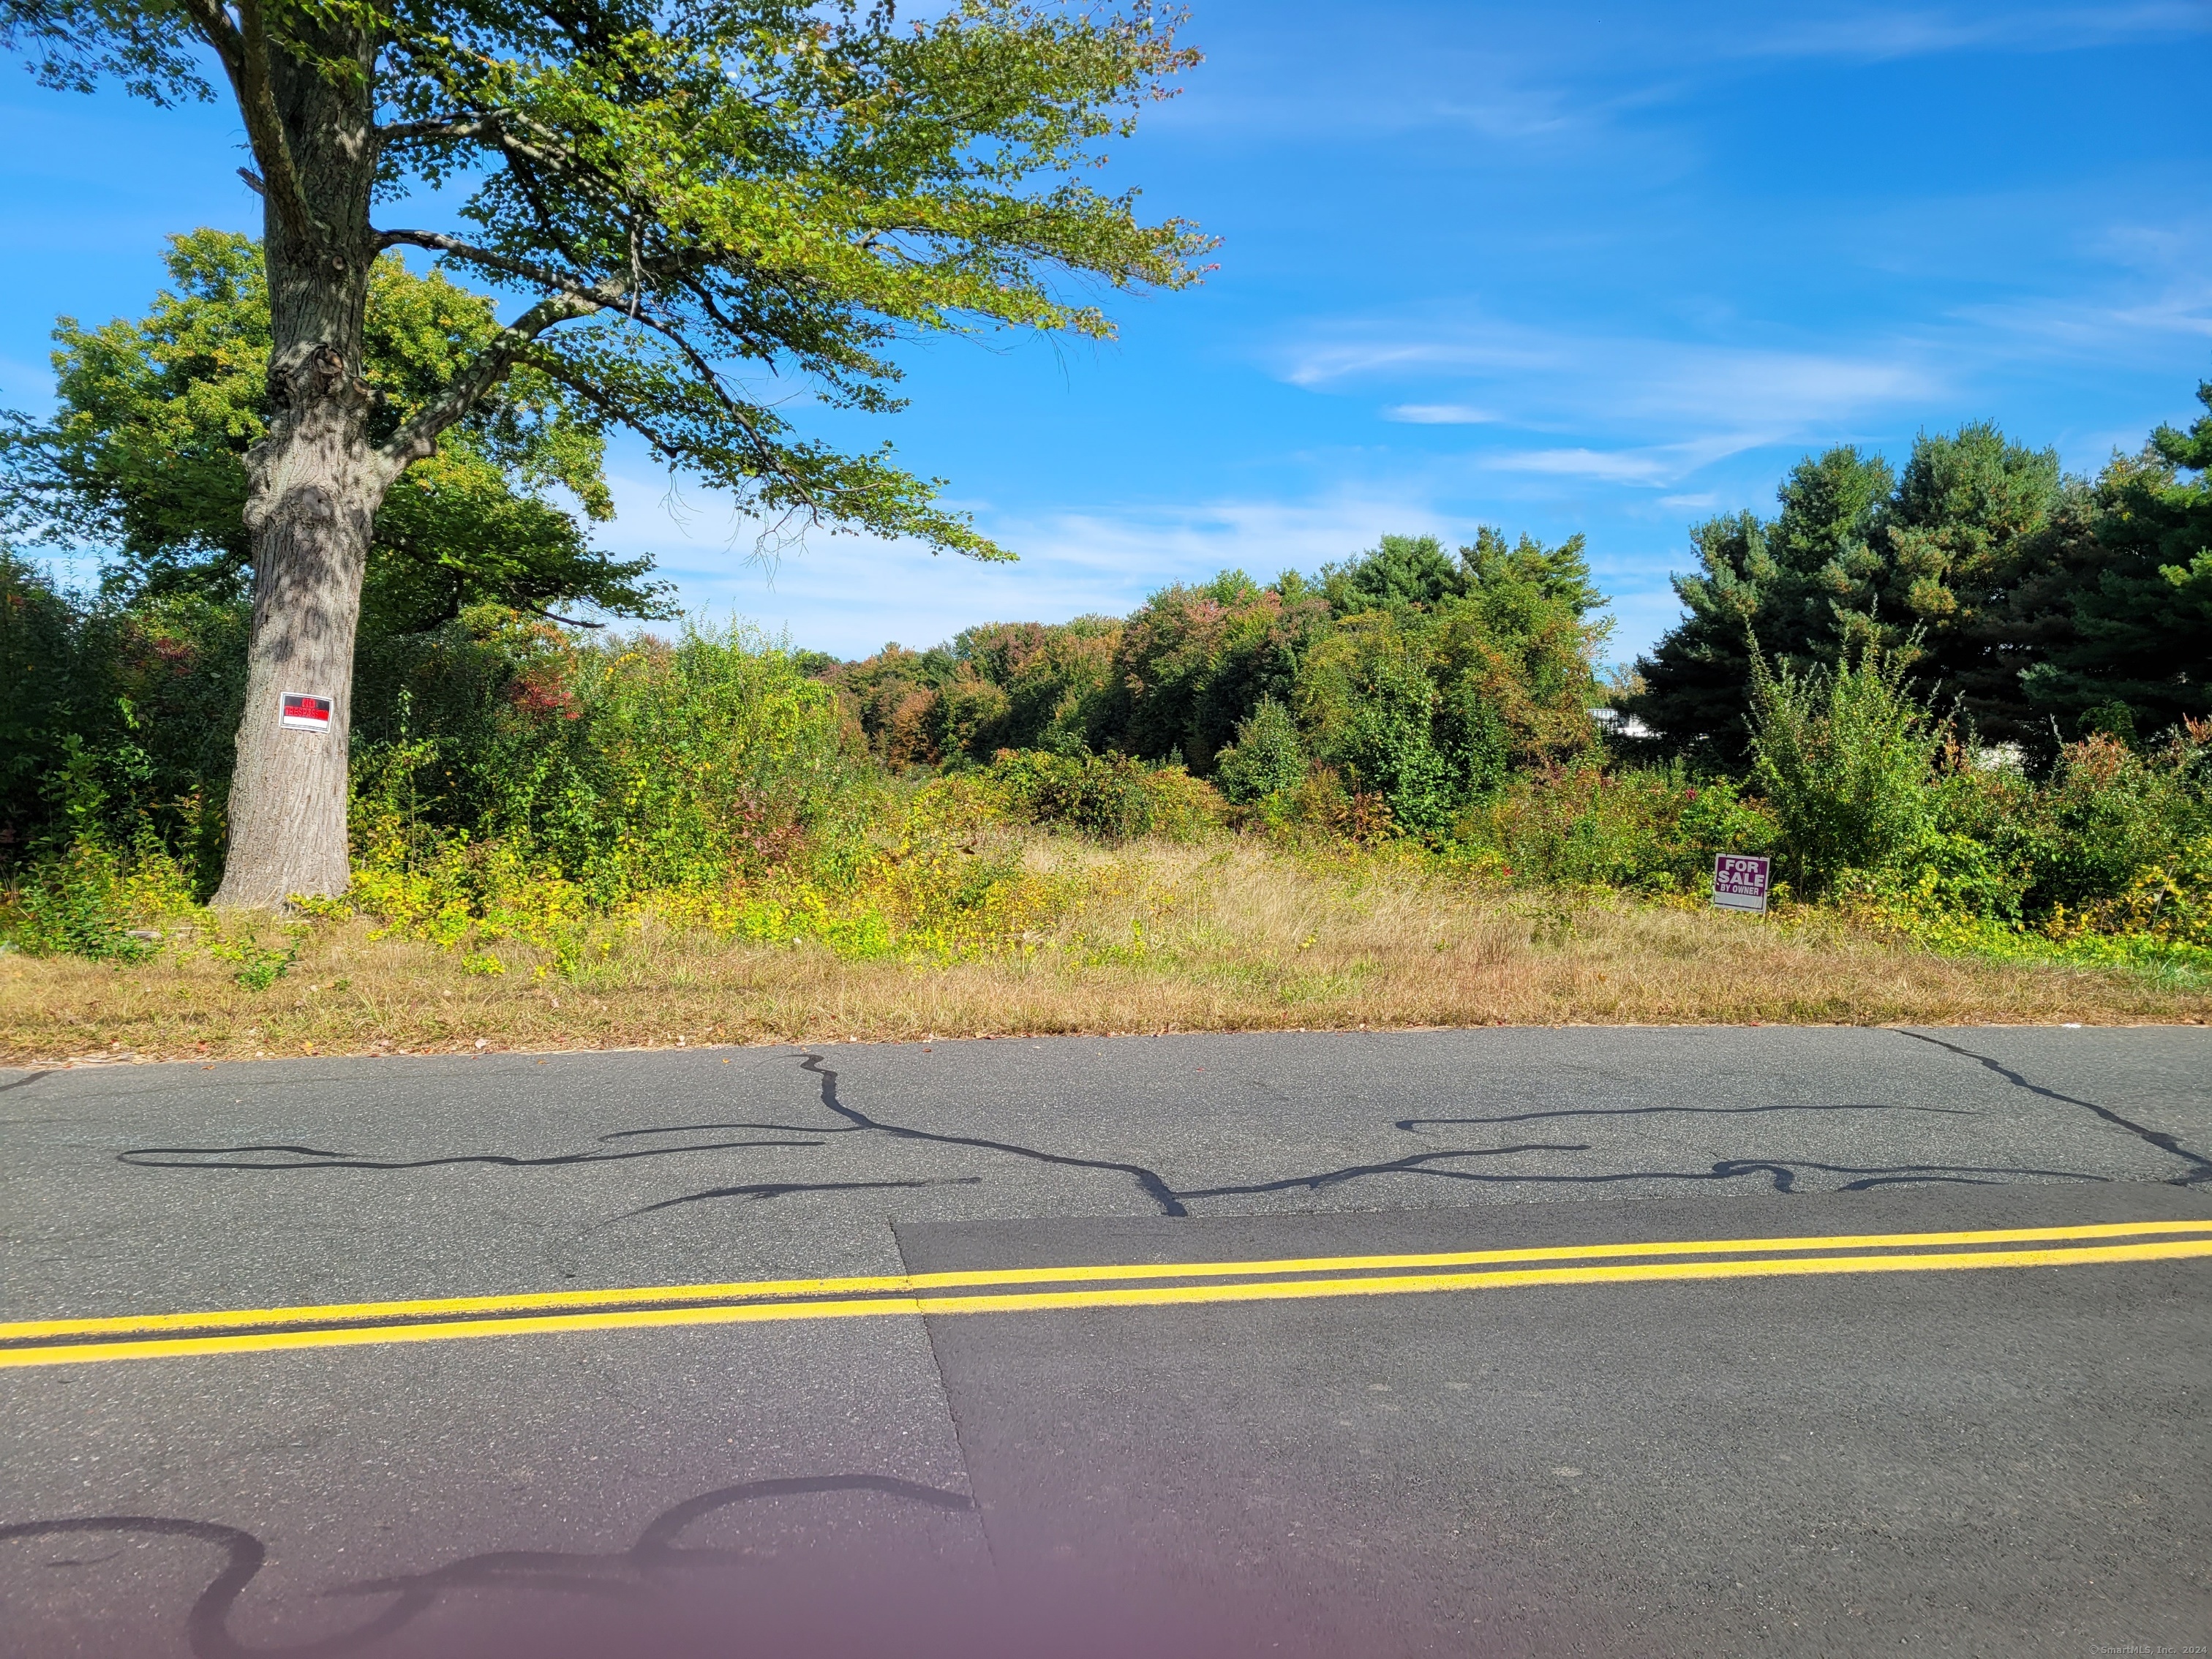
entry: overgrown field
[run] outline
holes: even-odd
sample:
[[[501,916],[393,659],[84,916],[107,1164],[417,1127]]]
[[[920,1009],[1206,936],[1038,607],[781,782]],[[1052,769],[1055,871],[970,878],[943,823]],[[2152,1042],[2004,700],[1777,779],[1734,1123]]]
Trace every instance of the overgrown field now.
[[[1204,589],[1169,589],[1126,621],[977,630],[943,653],[839,664],[738,629],[595,640],[488,605],[438,628],[364,641],[354,706],[352,889],[272,919],[207,910],[222,851],[226,721],[235,718],[237,611],[197,596],[92,603],[58,593],[0,555],[0,653],[50,720],[12,749],[0,936],[0,1051],[14,1060],[1146,1030],[1571,1021],[2182,1020],[2212,1014],[2212,723],[2189,718],[2149,741],[2096,728],[2039,758],[1986,748],[1915,685],[1909,654],[1870,644],[1808,668],[1752,658],[1745,763],[1636,759],[1593,718],[1595,598],[1577,550],[1490,538],[1450,563],[1432,544],[1392,542],[1316,587],[1227,575]],[[1704,896],[1718,853],[1770,854],[1783,880],[1766,919],[1710,913]]]
[[[898,1041],[1047,1033],[1342,1028],[1503,1023],[2172,1021],[2212,1018],[2212,997],[2195,975],[1936,953],[1821,908],[1798,907],[1764,921],[1594,890],[1516,889],[1385,854],[1302,856],[1250,838],[1106,846],[1030,831],[1000,849],[1051,903],[1004,920],[1002,936],[985,948],[853,951],[831,927],[776,939],[647,909],[597,928],[575,956],[509,935],[476,951],[395,934],[365,916],[306,926],[283,975],[258,986],[212,935],[128,966],[69,957],[0,958],[0,1031],[10,1061],[692,1045],[768,1041]],[[262,929],[263,948],[288,954],[295,943],[273,924]],[[503,972],[475,971],[495,954]]]

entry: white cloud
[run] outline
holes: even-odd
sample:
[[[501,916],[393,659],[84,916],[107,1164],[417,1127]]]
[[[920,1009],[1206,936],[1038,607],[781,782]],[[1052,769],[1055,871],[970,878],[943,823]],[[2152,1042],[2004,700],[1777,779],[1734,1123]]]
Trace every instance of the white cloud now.
[[[993,536],[1023,556],[1018,563],[987,565],[908,544],[849,536],[810,535],[769,562],[750,557],[759,526],[714,505],[671,514],[665,487],[644,477],[614,477],[619,514],[599,538],[612,550],[653,555],[659,575],[674,581],[687,608],[718,618],[739,616],[805,646],[849,657],[871,653],[890,641],[926,647],[983,621],[1060,621],[1085,613],[1127,614],[1151,592],[1176,581],[1204,581],[1223,568],[1241,568],[1260,580],[1358,554],[1387,531],[1471,538],[1473,526],[1425,505],[1419,490],[1355,489],[1294,501],[1230,499],[1188,503],[1136,504],[1025,517],[979,513]]]
[[[1717,435],[1686,442],[1617,450],[1570,447],[1494,453],[1479,458],[1477,465],[1485,470],[1581,478],[1605,483],[1652,487],[1667,486],[1717,460],[1773,441],[1771,434],[1755,433]]]
[[[1658,498],[1657,506],[1682,509],[1708,509],[1718,505],[1721,498],[1716,492],[1707,492],[1668,495]]]
[[[2168,360],[2184,338],[2212,338],[2212,283],[2194,276],[2179,279],[2151,291],[2100,301],[2054,300],[1965,307],[1955,313],[1963,320],[1978,323],[2010,337],[2016,348],[2054,356],[2087,356],[2107,360],[2119,354],[2147,366]]]
[[[1403,404],[1387,408],[1382,414],[1386,420],[1405,423],[1439,425],[1468,425],[1493,423],[1503,418],[1492,411],[1462,404]]]
[[[1875,62],[1962,51],[2057,52],[2100,46],[2124,41],[2201,33],[2212,27],[2212,12],[2187,0],[2162,3],[2028,10],[2000,9],[1971,18],[1941,10],[1863,10],[1799,23],[1744,41],[1730,55],[1776,58],[1836,58],[1861,62]]]
[[[1490,470],[1583,478],[1602,483],[1656,485],[1671,483],[1682,471],[1652,452],[1605,452],[1583,447],[1507,453],[1482,458],[1480,465]]]
[[[1444,398],[1399,404],[1387,411],[1389,418],[1434,423],[1469,423],[1468,414],[1529,428],[1657,435],[1704,428],[1711,434],[1759,431],[1768,442],[1872,412],[1932,402],[1945,388],[1934,347],[1911,341],[1878,342],[1858,352],[1813,351],[1546,331],[1486,319],[1437,325],[1356,319],[1315,325],[1279,356],[1277,373],[1291,385],[1318,391],[1377,381],[1474,392],[1480,400]],[[1744,446],[1732,437],[1712,450],[1716,456]],[[1711,447],[1717,441],[1708,434],[1692,441]]]

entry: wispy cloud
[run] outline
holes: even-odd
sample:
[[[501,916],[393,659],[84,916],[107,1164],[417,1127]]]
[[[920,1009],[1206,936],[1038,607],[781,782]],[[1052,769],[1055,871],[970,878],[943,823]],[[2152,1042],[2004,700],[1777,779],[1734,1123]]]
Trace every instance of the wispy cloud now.
[[[2082,49],[2139,40],[2212,32],[2212,9],[2188,0],[2168,0],[2165,3],[2028,10],[2001,8],[1975,17],[1941,9],[1867,9],[1798,21],[1768,33],[1753,35],[1733,48],[1729,55],[1766,58],[1827,58],[1873,62],[1965,51],[2051,52]]]
[[[1774,433],[1758,432],[1717,435],[1686,442],[1613,450],[1574,447],[1500,453],[1481,456],[1476,464],[1484,470],[1585,479],[1598,483],[1645,487],[1666,487],[1716,461],[1777,441]]]
[[[1294,385],[1315,389],[1342,381],[1395,373],[1472,369],[1534,371],[1559,366],[1559,345],[1535,333],[1500,325],[1477,330],[1410,326],[1357,322],[1322,327],[1287,349],[1281,377]]]
[[[2212,281],[2191,276],[2136,295],[2098,300],[2052,298],[1960,308],[1957,315],[2008,336],[2018,349],[2045,355],[2112,356],[2117,354],[2149,363],[2169,359],[2184,341],[2212,339]]]
[[[1468,538],[1474,526],[1431,505],[1423,481],[1334,490],[1301,500],[1237,499],[1121,504],[1047,514],[979,514],[992,535],[1022,556],[1016,565],[983,565],[908,544],[849,536],[812,535],[789,544],[772,563],[749,559],[758,527],[719,507],[700,504],[679,517],[670,513],[665,486],[641,475],[614,479],[619,515],[599,538],[618,552],[653,554],[661,574],[676,580],[687,605],[714,616],[739,615],[775,632],[788,630],[796,644],[850,656],[871,653],[888,641],[927,647],[987,619],[1060,621],[1086,613],[1126,614],[1158,587],[1240,567],[1264,581],[1285,568],[1306,570],[1356,554],[1390,531]]]
[[[1927,346],[1912,341],[1877,343],[1857,353],[1765,349],[1698,342],[1577,334],[1495,323],[1429,325],[1359,320],[1312,327],[1279,357],[1278,373],[1291,384],[1317,391],[1368,382],[1456,382],[1482,395],[1480,403],[1438,400],[1398,404],[1386,411],[1387,419],[1437,424],[1474,423],[1453,410],[1481,411],[1492,423],[1588,429],[1594,422],[1619,433],[1680,431],[1686,426],[1732,434],[1754,428],[1781,437],[1813,425],[1931,398],[1945,380]]]
[[[1383,411],[1383,418],[1395,422],[1431,425],[1474,425],[1496,423],[1503,418],[1496,412],[1462,404],[1403,404],[1389,407]]]

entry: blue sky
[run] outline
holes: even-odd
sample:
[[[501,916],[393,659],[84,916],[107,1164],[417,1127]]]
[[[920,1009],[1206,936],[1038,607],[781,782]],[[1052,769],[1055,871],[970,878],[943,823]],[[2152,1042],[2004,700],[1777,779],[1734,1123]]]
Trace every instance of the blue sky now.
[[[1121,337],[1103,348],[1020,337],[921,344],[906,353],[911,409],[886,421],[824,416],[822,433],[866,443],[886,436],[1023,559],[1000,568],[817,532],[767,565],[751,557],[759,530],[618,441],[614,548],[652,554],[697,610],[743,616],[839,654],[934,642],[975,622],[1125,611],[1160,585],[1238,565],[1261,577],[1352,555],[1391,530],[1466,538],[1480,522],[1554,539],[1581,531],[1617,615],[1616,658],[1647,646],[1676,611],[1666,576],[1688,562],[1686,525],[1717,511],[1769,507],[1778,477],[1804,452],[1849,441],[1902,458],[1916,433],[1988,417],[2084,471],[2194,410],[2193,386],[2212,372],[2211,3],[1914,9],[1763,5],[1196,3],[1185,33],[1208,58],[1106,173],[1222,238],[1218,270],[1194,292],[1112,301]],[[47,407],[46,332],[58,312],[91,320],[141,309],[158,283],[161,237],[200,223],[257,230],[234,115],[42,92],[13,65],[0,72],[0,404]]]

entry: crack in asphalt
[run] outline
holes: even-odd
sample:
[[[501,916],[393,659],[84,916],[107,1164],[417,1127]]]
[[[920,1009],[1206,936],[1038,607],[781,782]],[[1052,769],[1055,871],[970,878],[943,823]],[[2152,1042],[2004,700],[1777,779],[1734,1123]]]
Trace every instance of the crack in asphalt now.
[[[1052,1152],[1010,1142],[923,1130],[874,1118],[843,1103],[837,1093],[838,1074],[820,1054],[803,1054],[800,1067],[820,1077],[822,1104],[855,1127],[872,1129],[899,1139],[981,1148],[1054,1164],[1067,1165],[1130,1174],[1167,1218],[1188,1218],[1188,1203],[1211,1198],[1254,1195],[1302,1188],[1311,1192],[1372,1175],[1406,1174],[1486,1184],[1605,1185],[1630,1181],[1725,1181],[1762,1173],[1770,1175],[1776,1192],[1794,1192],[1801,1171],[1855,1176],[1841,1190],[1861,1191],[1883,1185],[1918,1182],[1952,1184],[2002,1184],[2006,1177],[2102,1180],[2080,1172],[2008,1166],[1844,1166],[1804,1160],[1729,1159],[1717,1161],[1706,1170],[1634,1170],[1592,1175],[1505,1174],[1437,1167],[1446,1161],[1527,1152],[1587,1152],[1589,1144],[1532,1143],[1504,1147],[1445,1150],[1265,1182],[1186,1189],[1175,1188],[1160,1173],[1146,1166]]]
[[[539,1168],[629,1161],[690,1152],[767,1148],[818,1149],[820,1141],[764,1141],[742,1140],[609,1152],[582,1152],[531,1158],[489,1153],[460,1154],[412,1160],[374,1160],[299,1145],[276,1144],[206,1148],[184,1147],[130,1149],[118,1155],[118,1162],[140,1168],[283,1171],[337,1170],[406,1170],[468,1164],[483,1164],[514,1168]],[[286,1161],[244,1161],[246,1154],[284,1154]]]
[[[1890,1111],[1968,1116],[1979,1115],[1969,1109],[1877,1103],[1779,1104],[1734,1108],[1680,1106],[1563,1109],[1486,1117],[1408,1118],[1396,1121],[1394,1127],[1404,1132],[1419,1133],[1430,1125],[1474,1126],[1505,1124],[1560,1118],[1590,1117],[1627,1117],[1672,1114],[1729,1116],[1790,1112]]]
[[[2189,1173],[2171,1177],[2164,1183],[2186,1187],[2212,1180],[2212,1159],[2184,1146],[2175,1135],[2143,1126],[2101,1104],[2037,1085],[1990,1057],[1917,1030],[1901,1030],[1900,1034],[1972,1060],[2017,1087],[2051,1101],[2084,1108],[2107,1122],[2192,1165]]]
[[[983,1177],[978,1176],[929,1179],[904,1179],[817,1182],[766,1182],[718,1188],[659,1201],[614,1216],[602,1225],[680,1206],[726,1198],[742,1198],[757,1200],[803,1193],[933,1187],[980,1184]]]
[[[890,1138],[994,1151],[1048,1164],[1122,1173],[1132,1176],[1167,1217],[1188,1217],[1188,1212],[1159,1174],[1140,1164],[1054,1153],[1011,1142],[921,1130],[875,1119],[842,1103],[837,1095],[838,1072],[825,1066],[823,1055],[808,1053],[802,1054],[800,1069],[816,1073],[820,1079],[820,1097],[824,1109],[846,1120],[852,1127],[876,1131]]]
[[[228,1624],[241,1595],[266,1564],[267,1548],[252,1532],[221,1523],[185,1518],[140,1516],[79,1516],[0,1525],[0,1543],[76,1535],[152,1534],[190,1539],[221,1548],[228,1559],[193,1601],[184,1620],[187,1645],[196,1659],[321,1659],[356,1650],[410,1624],[449,1590],[491,1587],[625,1596],[648,1590],[652,1576],[672,1568],[737,1565],[749,1559],[743,1551],[681,1545],[678,1539],[693,1523],[718,1510],[766,1498],[866,1492],[951,1513],[974,1513],[969,1496],[885,1475],[850,1474],[759,1480],[720,1488],[674,1504],[650,1520],[627,1549],[616,1552],[499,1551],[467,1557],[424,1572],[354,1582],[325,1593],[336,1595],[392,1595],[393,1601],[354,1628],[299,1644],[248,1647],[232,1633]]]
[[[299,1144],[135,1148],[117,1156],[133,1167],[264,1172],[339,1170],[400,1171],[474,1164],[519,1169],[558,1168],[736,1150],[820,1150],[830,1136],[853,1133],[996,1153],[1048,1166],[1125,1175],[1164,1218],[1188,1218],[1193,1202],[1304,1190],[1311,1194],[1372,1176],[1402,1175],[1496,1186],[1610,1186],[1629,1182],[1722,1182],[1766,1175],[1777,1192],[1796,1192],[1800,1180],[1814,1173],[1850,1177],[1840,1191],[1905,1183],[1999,1184],[2007,1179],[2104,1180],[2087,1172],[2020,1166],[1902,1165],[1852,1166],[1797,1158],[1721,1158],[1705,1169],[1614,1170],[1592,1174],[1507,1172],[1452,1167],[1464,1161],[1534,1153],[1588,1153],[1591,1143],[1531,1143],[1431,1151],[1260,1181],[1178,1188],[1160,1170],[1139,1162],[1060,1152],[1003,1139],[930,1130],[872,1115],[841,1098],[841,1075],[821,1053],[799,1052],[800,1069],[816,1075],[822,1108],[840,1121],[830,1125],[750,1121],[692,1123],[615,1131],[599,1137],[601,1149],[535,1157],[484,1152],[410,1159],[366,1158]],[[1893,1112],[1974,1117],[1972,1109],[1863,1103],[1779,1103],[1735,1108],[1665,1105],[1557,1109],[1485,1116],[1399,1119],[1394,1127],[1417,1135],[1434,1127],[1661,1115],[1755,1116],[1801,1113]],[[799,1194],[981,1183],[981,1175],[948,1177],[816,1182],[767,1181],[719,1186],[659,1200],[614,1216],[601,1225],[702,1202],[726,1199],[761,1201]],[[1939,1039],[1906,1033],[1984,1065],[2022,1088],[2057,1102],[2085,1108],[2194,1166],[2176,1185],[2212,1179],[2212,1162],[2183,1146],[2175,1137],[2135,1123],[2106,1108],[2037,1085],[1991,1060]],[[732,1139],[609,1150],[612,1144],[639,1139],[748,1131],[805,1138],[788,1139]]]

